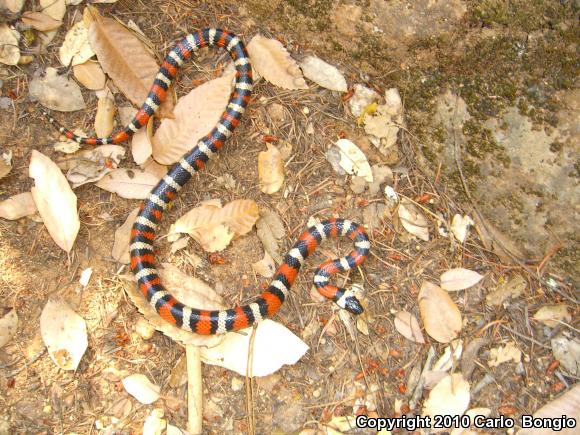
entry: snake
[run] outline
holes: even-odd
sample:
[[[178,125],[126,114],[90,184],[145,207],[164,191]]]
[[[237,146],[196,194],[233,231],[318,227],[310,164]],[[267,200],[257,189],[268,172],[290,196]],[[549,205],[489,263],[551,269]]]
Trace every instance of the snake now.
[[[355,314],[363,313],[363,307],[355,294],[355,289],[339,288],[329,283],[331,275],[353,269],[364,262],[370,250],[370,242],[363,226],[347,219],[334,218],[321,221],[304,231],[283,259],[283,263],[278,267],[269,286],[249,303],[229,309],[217,310],[205,310],[187,306],[176,299],[162,284],[156,265],[154,238],[164,212],[193,174],[204,168],[209,159],[219,151],[238,125],[250,101],[253,84],[250,60],[245,46],[240,38],[228,31],[214,28],[208,28],[189,34],[178,41],[165,57],[142,106],[132,120],[121,130],[107,137],[82,137],[65,128],[46,112],[47,120],[70,140],[89,145],[118,144],[126,141],[136,132],[145,125],[166,98],[169,87],[183,63],[202,47],[215,46],[225,48],[231,57],[236,72],[233,89],[225,110],[214,128],[198,141],[195,146],[180,159],[158,183],[142,203],[131,231],[130,248],[130,266],[140,291],[162,319],[181,329],[203,335],[222,334],[243,329],[274,315],[285,301],[302,265],[324,239],[338,236],[347,237],[353,241],[355,247],[347,256],[323,262],[314,273],[314,285],[320,294],[336,303],[341,308]]]

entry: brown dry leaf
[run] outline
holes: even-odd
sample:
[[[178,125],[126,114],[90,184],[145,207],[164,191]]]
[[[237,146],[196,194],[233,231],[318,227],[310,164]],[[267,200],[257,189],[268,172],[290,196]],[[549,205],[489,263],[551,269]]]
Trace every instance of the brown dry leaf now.
[[[50,67],[46,69],[45,77],[34,77],[29,86],[29,95],[37,99],[42,105],[50,109],[67,112],[72,111],[83,110],[86,106],[80,88],[77,83],[69,79],[63,75],[58,75],[56,69]]]
[[[287,89],[309,89],[302,75],[302,73],[297,63],[278,40],[266,38],[260,35],[255,35],[247,46],[248,51],[251,59],[252,65],[261,76],[274,85]]]
[[[398,332],[406,338],[414,342],[423,344],[425,341],[422,333],[420,327],[419,323],[415,316],[408,312],[404,311],[400,311],[395,314],[394,325]]]
[[[423,415],[433,417],[437,415],[461,416],[467,410],[470,400],[470,386],[460,373],[445,376],[431,391],[423,406]]]
[[[0,24],[0,63],[8,65],[17,65],[20,59],[20,51],[18,46],[19,40],[19,33],[11,28],[6,24]]]
[[[217,124],[228,103],[232,89],[232,81],[235,74],[231,73],[203,84],[195,88],[177,102],[173,112],[174,118],[164,120],[161,124],[153,137],[153,156],[156,161],[162,164],[174,164]]]
[[[496,367],[506,362],[513,362],[518,363],[521,361],[522,353],[516,346],[515,342],[509,342],[504,346],[490,349],[488,364],[489,367]]]
[[[152,141],[154,121],[154,115],[149,120],[146,127],[138,130],[133,136],[131,140],[131,150],[133,158],[136,164],[143,165],[152,156]]]
[[[276,266],[271,256],[266,251],[264,254],[264,258],[252,264],[252,268],[253,268],[255,272],[264,277],[269,278],[273,277],[276,270]]]
[[[98,62],[93,61],[89,61],[73,66],[73,73],[76,79],[86,88],[92,90],[99,90],[104,88],[106,83],[106,77],[101,67]]]
[[[201,280],[187,275],[171,264],[163,264],[158,270],[161,281],[168,291],[178,300],[186,305],[200,309],[212,310],[225,308],[221,299],[214,289]],[[138,309],[155,328],[171,338],[180,342],[185,345],[204,346],[212,347],[217,345],[223,340],[225,336],[202,336],[181,329],[163,320],[149,304],[137,287],[133,276],[121,276],[125,290]]]
[[[191,210],[180,218],[171,226],[170,234],[181,233],[186,233],[192,236],[202,247],[207,252],[216,252],[225,248],[234,236],[239,236],[249,232],[258,219],[259,213],[257,204],[251,200],[235,200],[222,207],[219,201],[208,201]]]
[[[140,165],[142,169],[154,175],[160,179],[167,174],[169,167],[162,165],[157,162],[150,156],[142,165]]]
[[[580,384],[576,384],[568,391],[556,399],[551,401],[533,413],[533,417],[541,419],[559,420],[564,414],[567,418],[571,423],[573,418],[575,422],[580,421]],[[578,429],[575,424],[574,427],[568,427],[558,431],[542,428],[536,428],[522,429],[517,432],[517,435],[544,435],[548,434],[569,435],[574,435],[578,433]]]
[[[520,275],[516,275],[505,283],[497,287],[497,289],[490,293],[486,297],[486,302],[488,305],[501,306],[503,302],[510,298],[515,298],[521,295],[526,288],[527,284],[526,280]]]
[[[96,183],[96,186],[113,193],[116,193],[120,196],[127,199],[145,199],[151,191],[158,183],[160,179],[151,173],[141,170],[125,169],[118,168],[108,173]]]
[[[137,106],[141,106],[145,101],[159,68],[154,58],[139,39],[129,30],[115,20],[110,18],[100,16],[97,10],[91,7],[92,15],[94,19],[89,28],[89,39],[92,46],[104,71],[110,76],[114,83],[125,96]],[[172,113],[173,99],[169,96],[161,106],[158,113],[162,116]]]
[[[86,324],[84,319],[75,312],[63,299],[51,300],[47,302],[40,316],[40,329],[43,341],[46,346],[50,356],[57,366],[64,370],[76,370],[81,359],[88,345]]]
[[[96,135],[99,137],[107,137],[112,133],[114,126],[114,120],[116,109],[114,97],[110,91],[106,91],[103,96],[99,96],[97,107],[97,111],[94,124]]]
[[[40,9],[46,14],[56,20],[60,20],[61,22],[66,12],[66,4],[65,0],[40,0]]]
[[[111,255],[117,261],[124,264],[130,264],[130,250],[129,250],[131,234],[130,235],[131,229],[137,217],[140,208],[134,208],[128,216],[123,224],[115,230],[114,242]]]
[[[9,151],[5,153],[3,153],[0,157],[0,179],[4,177],[8,174],[9,174],[12,168],[12,153],[13,152]]]
[[[484,276],[474,271],[462,268],[455,268],[446,271],[441,276],[441,288],[447,291],[457,291],[466,289],[471,287],[478,283]]]
[[[71,65],[76,65],[84,63],[94,56],[95,54],[89,41],[89,30],[87,24],[82,20],[72,26],[67,32],[63,43],[59,50],[59,58],[62,64],[67,67]]]
[[[31,192],[26,192],[12,196],[5,200],[0,202],[0,218],[11,220],[16,220],[26,216],[31,215],[37,212],[37,208],[35,204]]]
[[[260,183],[260,190],[267,194],[272,194],[278,191],[281,187],[284,181],[284,164],[279,150],[273,144],[267,143],[267,151],[260,152],[258,156],[258,172]]]
[[[43,32],[57,29],[58,27],[62,25],[62,21],[56,20],[48,15],[41,12],[34,12],[28,11],[23,13],[21,19],[23,23],[35,29]]]
[[[276,212],[269,210],[262,210],[260,213],[260,219],[256,222],[257,234],[265,249],[276,262],[281,264],[283,260],[279,252],[279,242],[285,235],[285,230],[284,225],[280,217]]]
[[[398,208],[398,213],[401,223],[405,229],[411,234],[424,241],[429,241],[429,234],[428,221],[414,204],[406,200],[402,200]]]
[[[29,169],[29,176],[35,179],[35,185],[31,190],[34,201],[49,233],[58,246],[68,253],[72,248],[80,227],[80,223],[77,210],[77,199],[60,169],[50,158],[33,149]]]
[[[547,326],[553,328],[562,323],[571,323],[572,317],[567,306],[563,304],[556,305],[547,305],[542,307],[534,314],[533,319],[534,319],[543,323]]]
[[[457,337],[462,328],[462,318],[459,309],[447,292],[436,285],[426,281],[422,285],[418,297],[419,307],[421,316],[426,332],[434,339],[442,343],[448,343]]]
[[[4,347],[14,336],[16,334],[18,327],[18,316],[15,309],[10,309],[4,316],[0,318],[0,348]]]

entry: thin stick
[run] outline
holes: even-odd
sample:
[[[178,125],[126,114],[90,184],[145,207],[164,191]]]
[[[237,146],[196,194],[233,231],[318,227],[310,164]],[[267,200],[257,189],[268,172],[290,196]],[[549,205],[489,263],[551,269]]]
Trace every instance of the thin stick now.
[[[202,382],[201,359],[201,355],[199,347],[190,345],[186,345],[186,355],[188,379],[188,432],[193,435],[197,435],[202,433],[202,421],[203,401]]]

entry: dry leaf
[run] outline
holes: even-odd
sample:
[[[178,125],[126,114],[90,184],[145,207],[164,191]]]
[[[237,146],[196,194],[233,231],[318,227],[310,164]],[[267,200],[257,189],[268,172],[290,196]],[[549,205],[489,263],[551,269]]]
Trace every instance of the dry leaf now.
[[[79,87],[75,82],[62,75],[58,75],[56,69],[50,67],[46,69],[45,77],[34,77],[29,86],[29,92],[30,96],[38,100],[44,106],[50,109],[67,112],[85,109],[86,106]]]
[[[501,347],[495,348],[490,349],[490,354],[488,362],[489,367],[496,367],[503,363],[512,361],[518,364],[521,360],[522,352],[517,348],[514,342],[508,342],[505,346]]]
[[[106,77],[101,67],[98,62],[93,61],[89,61],[73,66],[73,73],[76,79],[86,88],[92,90],[99,90],[104,88],[106,83]]]
[[[258,173],[260,184],[260,190],[267,194],[272,194],[278,191],[281,187],[284,181],[284,164],[279,150],[273,144],[267,143],[267,151],[263,151],[258,154]]]
[[[567,306],[563,304],[557,305],[547,305],[542,307],[534,314],[533,319],[534,319],[543,323],[547,326],[553,328],[562,323],[571,323],[572,317],[568,310]]]
[[[139,208],[135,208],[130,213],[123,224],[115,230],[114,242],[111,255],[117,261],[124,264],[130,264],[130,252],[129,248],[131,235],[130,236],[131,229],[135,221],[139,211]]]
[[[162,264],[163,268],[158,268],[161,281],[169,292],[178,300],[188,306],[206,310],[225,309],[221,299],[214,290],[200,279],[189,276],[170,264]],[[224,335],[205,336],[191,333],[175,326],[162,319],[149,304],[137,287],[133,276],[122,276],[124,286],[129,296],[138,309],[155,328],[171,338],[185,345],[202,346],[214,346],[218,344],[224,339]]]
[[[0,157],[0,179],[4,177],[8,174],[9,174],[12,168],[12,153],[13,152],[9,151],[5,153],[3,153]]]
[[[124,169],[118,168],[108,173],[96,183],[96,186],[113,193],[116,193],[120,196],[127,199],[145,199],[151,191],[158,183],[161,179],[150,173],[142,170]]]
[[[116,168],[125,154],[125,148],[119,145],[103,145],[93,148],[83,150],[71,156],[59,163],[60,168],[67,169],[67,179],[72,183],[72,187],[76,188],[84,184],[97,181]]]
[[[428,221],[418,209],[415,205],[406,200],[403,200],[398,207],[398,213],[402,226],[411,234],[424,241],[429,241],[429,236]]]
[[[461,363],[461,367],[462,373],[465,379],[469,379],[471,376],[476,366],[475,360],[477,357],[480,349],[490,343],[488,338],[475,338],[469,342],[465,349]]]
[[[348,90],[346,81],[344,77],[337,68],[314,56],[308,56],[299,63],[305,76],[309,79],[321,86],[328,89],[340,92],[345,92]]]
[[[150,404],[156,401],[160,396],[160,387],[151,383],[145,375],[139,374],[133,374],[123,379],[122,382],[125,390],[142,404]]]
[[[112,133],[114,126],[114,118],[116,110],[115,101],[113,95],[108,91],[101,97],[98,98],[97,111],[94,124],[96,135],[99,137],[108,137]]]
[[[265,249],[276,262],[281,264],[283,260],[279,252],[279,240],[285,236],[285,229],[282,221],[278,214],[273,211],[267,210],[260,211],[260,219],[256,222],[257,234]]]
[[[131,140],[131,150],[134,161],[139,165],[145,164],[152,154],[152,141],[154,121],[154,116],[150,117],[146,127],[139,130],[134,134]]]
[[[454,291],[463,290],[471,287],[478,283],[484,276],[474,271],[462,268],[455,268],[444,272],[441,276],[441,288],[448,291]]]
[[[580,384],[576,384],[570,388],[567,392],[538,409],[533,415],[534,418],[555,421],[561,419],[564,414],[570,423],[580,421]],[[544,428],[525,428],[518,431],[516,435],[544,435],[550,433],[561,435],[574,435],[578,433],[578,429],[575,423],[573,427],[571,425],[559,431],[555,431]],[[529,416],[522,416],[522,423],[524,418],[531,420]],[[543,420],[535,420],[538,422]]]
[[[63,300],[49,300],[43,310],[40,317],[40,329],[42,337],[51,358],[60,369],[67,370],[76,370],[81,359],[88,345],[86,325],[84,319],[71,309],[69,305]]]
[[[58,27],[62,25],[62,21],[56,20],[48,15],[41,12],[36,12],[28,11],[23,13],[21,19],[23,23],[35,29],[43,32],[57,29]]]
[[[257,324],[252,351],[252,369],[248,376],[266,376],[275,372],[284,365],[293,365],[305,354],[309,347],[303,341],[282,325],[271,320],[267,319]],[[242,376],[246,376],[250,340],[253,333],[253,328],[246,328],[239,334],[227,334],[221,344],[211,349],[201,348],[202,361],[209,364],[221,366],[234,371]]]
[[[119,90],[132,102],[140,107],[145,101],[159,68],[154,58],[139,39],[129,30],[112,18],[101,17],[95,9],[90,9],[94,11],[95,19],[91,24],[89,30],[89,39],[92,46],[104,71],[109,75]],[[159,110],[159,115],[170,113],[172,108],[172,98],[168,97]]]
[[[266,38],[260,35],[255,35],[247,46],[252,65],[261,76],[274,85],[287,89],[308,89],[308,88],[297,63],[291,57],[282,44],[278,40]]]
[[[273,277],[276,270],[276,266],[272,257],[266,251],[264,254],[264,258],[252,264],[252,268],[253,268],[255,272],[264,277],[269,278]]]
[[[203,203],[182,216],[171,226],[170,234],[181,233],[190,234],[202,247],[206,252],[215,252],[225,248],[234,236],[243,235],[250,231],[258,218],[259,212],[257,204],[251,200],[236,200],[227,204],[222,208],[220,204],[214,201]]]
[[[56,20],[62,21],[62,19],[66,12],[66,5],[65,0],[40,0],[40,9],[46,14]]]
[[[423,406],[423,415],[433,417],[438,415],[461,416],[467,410],[470,400],[470,388],[469,384],[459,372],[455,374],[448,375],[439,382],[431,391]]]
[[[193,89],[185,96],[179,99],[173,111],[174,119],[164,119],[152,139],[153,145],[153,156],[156,161],[162,164],[174,164],[216,125],[227,106],[232,90],[232,81],[234,77],[234,73],[204,83]]]
[[[352,142],[346,139],[339,139],[335,144],[340,151],[340,158],[339,165],[349,174],[355,174],[360,177],[363,177],[367,182],[372,183],[373,179],[372,171],[367,159],[363,152]]]
[[[400,311],[395,314],[394,325],[398,332],[406,338],[414,342],[423,344],[425,341],[419,325],[418,321],[415,316],[408,312],[404,311]]]
[[[10,309],[0,320],[0,348],[4,347],[14,336],[16,334],[18,326],[18,316],[15,309]]]
[[[94,270],[90,267],[83,270],[79,279],[79,283],[85,288],[88,284],[92,275],[93,271]]]
[[[458,214],[455,214],[452,221],[451,226],[451,231],[456,239],[462,244],[465,240],[470,226],[474,225],[473,219],[467,215],[462,216]]]
[[[561,333],[554,337],[551,341],[552,352],[555,358],[560,361],[560,367],[568,371],[571,375],[576,376],[580,375],[580,341],[574,337],[567,337],[565,333]]]
[[[13,13],[17,13],[20,12],[24,4],[24,0],[2,0],[0,3],[1,6],[4,7]]]
[[[426,332],[434,339],[442,343],[448,343],[457,337],[462,328],[462,321],[461,314],[457,306],[450,297],[449,294],[436,285],[426,281],[422,285],[418,297],[419,307],[421,316]]]
[[[20,51],[18,46],[19,42],[19,34],[17,31],[13,30],[6,24],[0,24],[0,63],[8,65],[17,65],[20,59]]]
[[[15,195],[5,200],[0,202],[0,218],[11,220],[16,220],[26,216],[32,215],[37,212],[37,208],[35,204],[31,193],[29,192],[19,194]]]
[[[68,30],[63,43],[59,50],[59,59],[64,66],[76,65],[84,63],[95,55],[88,38],[88,28],[84,21],[82,20],[75,24]]]
[[[33,150],[29,169],[29,176],[35,179],[35,185],[31,190],[34,201],[49,233],[58,246],[68,253],[72,248],[80,226],[77,209],[77,199],[66,179],[57,165],[40,152]]]
[[[501,306],[506,299],[518,297],[527,287],[527,283],[525,279],[520,275],[516,275],[511,279],[502,285],[498,286],[496,290],[490,293],[486,297],[486,302],[488,305]]]

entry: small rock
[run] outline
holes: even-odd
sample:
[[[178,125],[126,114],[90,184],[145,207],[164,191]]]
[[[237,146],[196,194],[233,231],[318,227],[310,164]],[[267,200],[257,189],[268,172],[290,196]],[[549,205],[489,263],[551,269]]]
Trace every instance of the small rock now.
[[[135,326],[135,330],[137,334],[143,338],[143,339],[148,340],[152,338],[154,334],[155,330],[154,326],[149,323],[148,321],[143,318],[140,318],[137,322]]]

